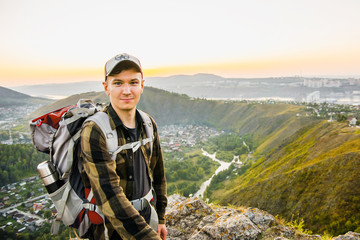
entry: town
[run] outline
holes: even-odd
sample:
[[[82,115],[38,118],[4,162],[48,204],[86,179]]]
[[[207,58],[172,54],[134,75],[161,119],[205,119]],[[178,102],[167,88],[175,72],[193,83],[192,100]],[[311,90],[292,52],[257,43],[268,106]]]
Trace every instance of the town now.
[[[217,131],[216,129],[205,126],[185,125],[165,125],[167,126],[160,127],[159,130],[160,139],[162,148],[164,152],[170,152],[179,151],[181,152],[183,147],[193,147],[197,144],[203,143],[207,141],[210,137],[217,136],[225,131]]]
[[[24,120],[20,120],[34,111],[40,107],[40,105],[24,105],[22,106],[0,107],[0,144],[12,144],[31,143],[29,132],[26,132],[17,130],[17,127],[22,125]]]
[[[55,216],[56,212],[54,206],[46,193],[45,189],[42,185],[41,181],[37,175],[33,177],[27,178],[19,182],[6,185],[1,187],[0,194],[0,231],[7,231],[9,227],[19,233],[26,231],[36,231],[47,222],[50,222],[51,216]]]

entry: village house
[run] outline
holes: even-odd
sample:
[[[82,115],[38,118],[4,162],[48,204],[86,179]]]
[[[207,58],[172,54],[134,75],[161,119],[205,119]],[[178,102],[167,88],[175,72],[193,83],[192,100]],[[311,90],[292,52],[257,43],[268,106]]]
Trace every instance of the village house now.
[[[349,126],[351,127],[356,126],[357,120],[355,117],[350,117],[346,120],[349,122]]]
[[[44,208],[43,204],[39,203],[34,203],[33,205],[33,209],[35,213],[36,213]]]
[[[57,211],[54,207],[51,211],[52,213],[52,217],[55,217],[57,213]]]
[[[25,220],[24,215],[20,213],[17,212],[17,213],[12,216],[13,218],[13,219],[17,220],[18,223],[22,224]]]

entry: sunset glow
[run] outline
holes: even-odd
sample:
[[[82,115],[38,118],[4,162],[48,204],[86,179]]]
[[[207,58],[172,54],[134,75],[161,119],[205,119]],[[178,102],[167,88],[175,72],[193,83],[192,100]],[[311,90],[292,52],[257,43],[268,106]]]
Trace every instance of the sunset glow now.
[[[23,0],[16,1],[4,0],[0,4],[0,86],[8,87],[29,84],[82,81],[102,81],[104,64],[112,56],[124,52],[137,56],[141,60],[146,77],[167,76],[181,74],[209,73],[225,77],[249,78],[255,77],[308,76],[351,76],[360,77],[360,29],[357,25],[360,21],[360,0],[321,0],[317,1],[303,0],[275,0],[270,2],[265,0],[245,1],[225,0],[221,2],[215,1],[167,1],[163,0],[131,2],[109,1],[105,3],[80,0],[75,2],[68,0],[57,2],[42,0],[27,1]]]

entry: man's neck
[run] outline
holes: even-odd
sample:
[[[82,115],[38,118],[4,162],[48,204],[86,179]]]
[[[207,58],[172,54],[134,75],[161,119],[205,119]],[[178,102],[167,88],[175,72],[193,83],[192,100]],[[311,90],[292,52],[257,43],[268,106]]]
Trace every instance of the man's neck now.
[[[136,128],[136,117],[135,119],[136,113],[136,109],[132,109],[134,110],[126,111],[116,111],[123,124],[128,128]]]

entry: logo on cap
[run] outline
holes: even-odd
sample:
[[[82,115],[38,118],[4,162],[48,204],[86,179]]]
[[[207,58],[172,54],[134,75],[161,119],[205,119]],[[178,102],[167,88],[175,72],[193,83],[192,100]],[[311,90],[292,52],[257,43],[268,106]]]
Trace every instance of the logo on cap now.
[[[116,56],[115,55],[115,60],[121,61],[122,60],[126,60],[130,59],[130,56],[126,54],[120,54]]]

